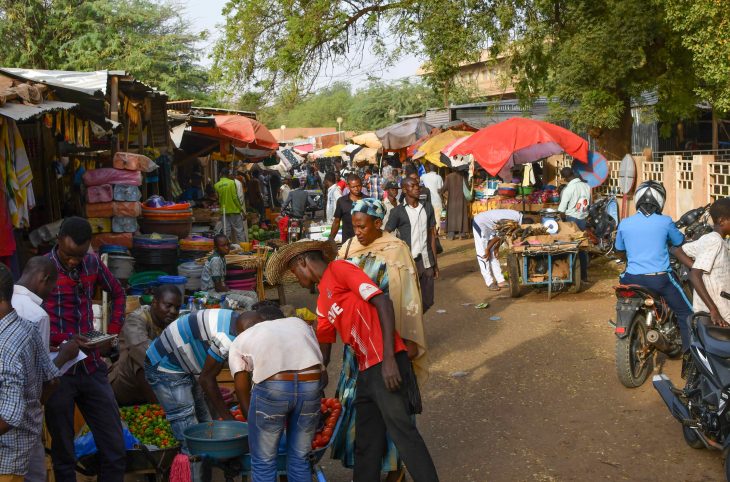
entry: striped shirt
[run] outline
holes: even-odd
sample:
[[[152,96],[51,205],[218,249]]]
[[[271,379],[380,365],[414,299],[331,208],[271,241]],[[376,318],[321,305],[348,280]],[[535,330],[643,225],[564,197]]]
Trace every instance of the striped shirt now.
[[[174,373],[182,373],[199,374],[208,355],[220,362],[227,360],[231,344],[237,335],[235,323],[237,316],[233,310],[221,309],[208,309],[189,314],[182,315],[165,329],[159,337],[154,340],[146,352],[148,361],[159,370]]]
[[[94,330],[93,300],[97,285],[111,295],[112,312],[107,331],[111,334],[119,334],[123,325],[126,305],[126,295],[121,285],[95,254],[89,253],[85,255],[80,265],[69,271],[60,260],[55,247],[47,256],[55,263],[58,273],[58,282],[43,305],[50,318],[51,346],[57,346],[78,334],[83,334]],[[88,373],[92,373],[104,365],[97,349],[89,353],[83,363]]]
[[[42,423],[42,409],[40,401],[43,383],[58,376],[57,368],[49,359],[47,347],[43,346],[40,334],[30,322],[20,317],[13,311],[0,320],[0,397],[0,417],[12,428],[0,437],[0,474],[9,475],[24,475],[28,471],[31,449],[39,442]]]

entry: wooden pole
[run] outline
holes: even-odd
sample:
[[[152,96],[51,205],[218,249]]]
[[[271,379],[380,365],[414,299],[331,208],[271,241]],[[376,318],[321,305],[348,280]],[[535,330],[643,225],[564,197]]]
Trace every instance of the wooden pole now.
[[[718,124],[718,119],[716,110],[713,105],[712,112],[712,150],[718,150],[719,148]]]

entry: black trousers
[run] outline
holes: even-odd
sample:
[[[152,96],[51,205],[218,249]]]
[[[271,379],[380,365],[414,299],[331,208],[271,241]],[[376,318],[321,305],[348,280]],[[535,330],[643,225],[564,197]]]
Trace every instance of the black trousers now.
[[[415,262],[419,279],[419,283],[421,290],[421,294],[423,309],[423,313],[426,313],[434,303],[434,271],[433,267],[426,269],[424,266],[422,255],[415,259]]]
[[[356,402],[356,416],[355,464],[353,475],[353,482],[379,482],[382,459],[386,451],[386,430],[394,442],[414,482],[438,482],[438,476],[433,462],[425,443],[418,430],[409,409],[408,396],[408,387],[403,384],[396,392],[390,392],[386,387],[382,376],[381,363],[358,373]],[[395,355],[402,379],[415,382],[415,376],[409,376],[412,367],[405,351]]]
[[[76,481],[74,442],[74,404],[78,405],[79,409],[90,429],[97,445],[100,465],[99,480],[106,482],[121,482],[124,478],[126,462],[126,454],[119,409],[106,374],[106,366],[102,364],[100,368],[92,374],[87,374],[82,366],[76,366],[76,374],[66,374],[61,377],[59,387],[50,397],[45,408],[46,423],[52,439],[51,452],[55,477],[58,482]]]

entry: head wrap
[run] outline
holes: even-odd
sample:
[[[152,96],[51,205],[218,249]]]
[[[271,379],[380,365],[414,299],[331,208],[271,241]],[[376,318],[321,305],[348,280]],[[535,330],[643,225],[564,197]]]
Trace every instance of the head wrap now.
[[[375,218],[384,219],[386,212],[385,208],[381,201],[373,198],[365,198],[355,202],[351,211],[351,214],[360,213],[364,213]]]

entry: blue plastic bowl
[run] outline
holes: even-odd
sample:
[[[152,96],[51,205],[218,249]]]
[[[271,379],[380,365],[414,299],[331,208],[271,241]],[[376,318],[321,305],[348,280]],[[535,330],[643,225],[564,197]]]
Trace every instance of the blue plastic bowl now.
[[[248,428],[246,423],[235,421],[211,421],[189,427],[183,432],[189,452],[193,455],[199,455],[217,459],[227,459],[241,457],[249,452],[248,437]]]

